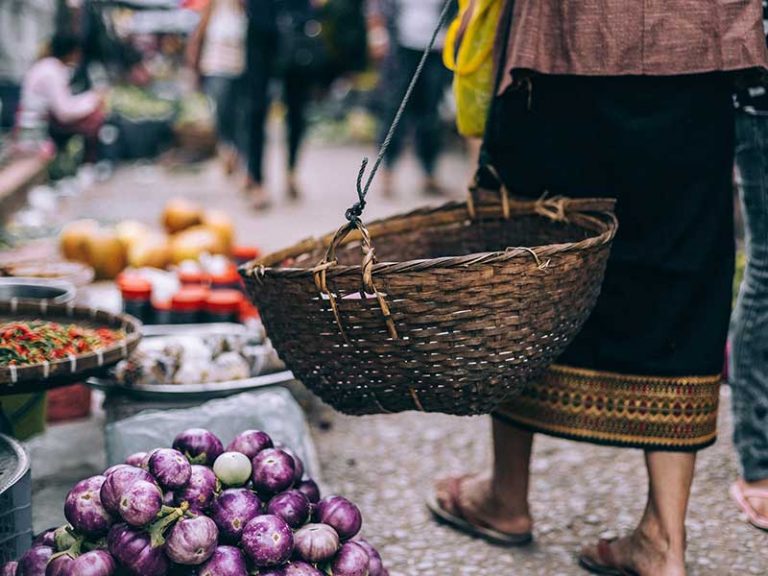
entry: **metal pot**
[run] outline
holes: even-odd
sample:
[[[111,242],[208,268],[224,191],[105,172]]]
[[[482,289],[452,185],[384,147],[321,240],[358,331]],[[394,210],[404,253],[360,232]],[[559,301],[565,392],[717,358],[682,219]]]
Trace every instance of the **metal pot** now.
[[[75,287],[71,283],[57,280],[45,280],[30,278],[0,278],[0,301],[22,300],[31,301],[46,301],[50,303],[60,304],[71,302],[75,296]]]

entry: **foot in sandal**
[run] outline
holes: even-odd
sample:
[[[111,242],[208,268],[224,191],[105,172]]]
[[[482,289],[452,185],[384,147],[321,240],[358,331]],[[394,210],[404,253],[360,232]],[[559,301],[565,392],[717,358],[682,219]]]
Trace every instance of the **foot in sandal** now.
[[[746,516],[750,524],[759,529],[768,531],[768,479],[757,482],[749,483],[742,480],[738,481],[731,486],[730,493],[733,498],[739,507]]]
[[[433,496],[427,502],[428,507],[437,520],[465,533],[497,545],[508,546],[521,546],[532,542],[532,520],[527,511],[519,512],[506,505],[493,495],[491,479],[479,476],[463,476],[443,479],[437,482]]]
[[[617,539],[601,539],[594,545],[585,546],[582,550],[578,560],[581,567],[592,573],[607,576],[685,576],[686,571],[682,553],[677,553],[662,539],[644,533],[639,529],[629,536]]]
[[[263,186],[257,183],[250,183],[246,189],[246,194],[250,200],[252,208],[256,210],[264,210],[270,207],[271,202],[268,194]]]

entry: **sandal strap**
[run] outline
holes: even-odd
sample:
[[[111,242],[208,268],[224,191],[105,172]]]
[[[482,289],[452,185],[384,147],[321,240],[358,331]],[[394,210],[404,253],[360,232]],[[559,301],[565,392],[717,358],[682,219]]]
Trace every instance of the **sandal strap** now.
[[[450,505],[451,509],[448,512],[468,523],[480,528],[489,529],[494,529],[491,525],[481,519],[467,517],[465,510],[461,502],[461,488],[465,481],[473,477],[470,473],[448,479],[447,493],[450,499]]]
[[[607,567],[614,567],[618,568],[613,552],[610,545],[616,540],[615,538],[611,539],[600,538],[598,542],[597,547],[598,561],[603,565]]]
[[[749,498],[768,499],[768,489],[756,488],[752,488],[741,485],[741,489],[742,493],[745,498]]]

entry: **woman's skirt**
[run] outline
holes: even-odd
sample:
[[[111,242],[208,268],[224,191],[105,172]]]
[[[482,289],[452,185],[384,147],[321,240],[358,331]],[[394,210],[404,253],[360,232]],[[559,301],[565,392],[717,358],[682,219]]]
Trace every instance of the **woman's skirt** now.
[[[715,442],[720,379],[731,305],[734,256],[732,172],[733,160],[733,113],[730,78],[722,73],[675,77],[585,77],[532,75],[498,99],[487,138],[490,159],[513,195],[616,196],[619,226],[598,304],[580,334],[551,370],[521,395],[498,409],[495,417],[517,426],[551,435],[609,445],[657,450],[697,450]]]

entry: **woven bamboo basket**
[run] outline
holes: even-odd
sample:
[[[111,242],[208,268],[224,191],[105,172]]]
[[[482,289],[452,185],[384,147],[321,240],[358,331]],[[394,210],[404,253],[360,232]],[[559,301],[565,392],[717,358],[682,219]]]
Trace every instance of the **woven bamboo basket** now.
[[[366,227],[357,219],[324,238],[308,240],[243,266],[241,271],[251,298],[258,307],[272,342],[293,373],[323,400],[343,413],[357,415],[415,410],[462,415],[489,413],[550,365],[575,336],[595,305],[617,224],[611,199],[565,199],[518,200],[496,193],[476,193],[468,202],[455,202],[377,221]]]

